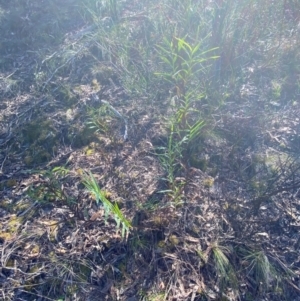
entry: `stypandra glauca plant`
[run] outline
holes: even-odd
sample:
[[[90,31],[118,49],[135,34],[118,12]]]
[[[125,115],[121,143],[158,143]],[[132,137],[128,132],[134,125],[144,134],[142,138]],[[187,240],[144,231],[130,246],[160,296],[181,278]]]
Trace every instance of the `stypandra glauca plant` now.
[[[170,131],[168,139],[167,146],[159,148],[160,152],[160,160],[163,166],[167,173],[166,178],[168,185],[168,189],[160,192],[167,192],[171,198],[176,204],[180,204],[181,200],[182,193],[185,183],[182,179],[179,181],[176,180],[176,175],[184,164],[186,160],[187,150],[194,141],[198,138],[201,133],[201,129],[204,127],[205,123],[203,120],[196,121],[194,124],[190,125],[187,122],[185,130],[178,126],[180,124],[178,120],[178,116],[175,115],[171,118],[169,130]]]
[[[162,45],[157,45],[159,56],[163,63],[164,67],[163,66],[164,71],[156,74],[172,84],[174,95],[171,100],[171,104],[175,109],[173,121],[173,126],[176,133],[178,129],[179,140],[183,140],[187,143],[191,143],[199,134],[199,130],[203,127],[204,123],[201,119],[201,115],[199,109],[197,109],[197,104],[205,95],[199,91],[200,89],[200,75],[205,72],[206,67],[204,63],[210,60],[218,58],[217,56],[208,56],[208,54],[217,48],[213,48],[206,51],[201,51],[201,47],[202,43],[200,42],[193,46],[192,44],[187,42],[185,38],[181,38],[173,37],[171,41],[164,39]]]
[[[186,38],[173,37],[171,41],[165,38],[163,41],[162,45],[157,45],[158,54],[163,63],[163,71],[155,74],[172,84],[175,96],[172,100],[178,100],[175,103],[179,109],[188,108],[188,104],[191,102],[193,94],[198,92],[200,83],[201,73],[204,74],[207,67],[204,65],[207,61],[218,58],[218,56],[208,56],[209,53],[217,49],[218,48],[213,48],[206,51],[201,51],[202,42],[199,42],[194,46],[186,41]]]
[[[163,63],[163,71],[155,74],[172,84],[173,97],[170,104],[173,108],[173,113],[170,119],[170,133],[168,143],[160,157],[163,165],[167,172],[167,180],[171,194],[176,199],[180,199],[181,189],[184,183],[177,184],[175,180],[177,172],[187,160],[188,151],[200,136],[205,123],[201,117],[201,113],[199,109],[199,103],[205,95],[201,91],[200,84],[201,86],[200,76],[204,73],[206,68],[205,63],[210,60],[218,58],[215,56],[208,56],[208,54],[217,48],[210,49],[206,51],[201,51],[201,41],[194,45],[188,42],[186,38],[173,37],[171,41],[164,39],[162,45],[157,45],[157,49],[159,56]]]
[[[96,201],[97,205],[101,202],[103,206],[105,214],[105,221],[107,221],[108,216],[111,215],[114,219],[115,220],[117,225],[117,229],[121,228],[121,232],[122,238],[127,237],[129,233],[131,226],[130,222],[126,219],[121,211],[118,206],[117,203],[113,204],[107,199],[104,191],[102,191],[97,182],[93,174],[89,172],[89,173],[85,172],[82,177],[83,177],[83,183],[87,189],[94,197]]]
[[[182,158],[182,147],[181,142],[176,140],[176,134],[175,129],[173,121],[171,121],[170,126],[170,132],[167,145],[166,147],[159,147],[158,150],[160,161],[162,165],[166,172],[166,178],[164,179],[168,184],[168,189],[160,192],[163,193],[167,193],[170,197],[175,203],[179,203],[181,200],[181,191],[184,186],[185,182],[176,183],[176,175],[181,166],[180,162]]]

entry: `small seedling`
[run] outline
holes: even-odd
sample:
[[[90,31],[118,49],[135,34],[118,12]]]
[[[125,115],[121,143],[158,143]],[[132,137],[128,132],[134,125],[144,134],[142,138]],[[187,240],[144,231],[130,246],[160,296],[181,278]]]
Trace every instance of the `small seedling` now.
[[[105,221],[107,221],[108,215],[112,215],[115,220],[117,225],[116,227],[118,230],[121,226],[121,233],[122,237],[128,236],[131,226],[130,222],[126,219],[121,211],[118,206],[117,203],[113,204],[106,198],[106,192],[102,190],[101,189],[98,184],[93,174],[91,173],[84,173],[83,176],[83,183],[87,189],[94,197],[98,206],[100,202],[101,202],[104,208],[105,214]]]

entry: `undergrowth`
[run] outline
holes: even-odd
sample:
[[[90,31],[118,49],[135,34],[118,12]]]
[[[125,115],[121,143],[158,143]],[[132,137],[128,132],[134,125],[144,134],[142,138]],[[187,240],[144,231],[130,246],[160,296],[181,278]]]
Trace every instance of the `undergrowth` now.
[[[0,110],[0,169],[1,213],[0,240],[1,258],[0,293],[4,300],[188,300],[295,300],[299,292],[299,210],[300,168],[299,107],[300,75],[299,58],[299,2],[291,0],[268,1],[264,0],[204,0],[120,1],[112,0],[22,1],[0,2]]]

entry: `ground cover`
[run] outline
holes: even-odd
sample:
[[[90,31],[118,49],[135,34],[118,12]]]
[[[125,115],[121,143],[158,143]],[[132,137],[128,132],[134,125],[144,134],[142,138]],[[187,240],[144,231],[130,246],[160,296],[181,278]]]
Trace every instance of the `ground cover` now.
[[[12,0],[8,2],[0,1],[0,147],[0,248],[1,252],[0,295],[3,300],[286,300],[299,300],[300,282],[299,237],[300,215],[300,100],[299,5],[297,1],[189,1],[170,0],[156,1],[106,1],[86,0],[22,1]]]

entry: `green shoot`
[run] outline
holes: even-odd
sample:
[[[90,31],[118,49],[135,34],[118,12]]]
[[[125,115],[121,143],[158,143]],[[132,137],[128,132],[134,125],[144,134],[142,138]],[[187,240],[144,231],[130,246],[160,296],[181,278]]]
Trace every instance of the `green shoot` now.
[[[113,204],[106,198],[105,194],[100,188],[93,174],[89,172],[90,173],[84,173],[83,178],[83,183],[87,189],[95,198],[97,204],[98,206],[100,201],[101,202],[104,208],[105,214],[105,221],[107,221],[108,215],[112,215],[115,220],[117,225],[117,229],[121,228],[121,234],[123,238],[128,236],[131,225],[130,223],[124,216],[116,203],[114,204]]]

